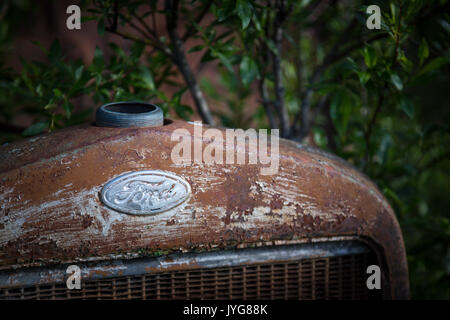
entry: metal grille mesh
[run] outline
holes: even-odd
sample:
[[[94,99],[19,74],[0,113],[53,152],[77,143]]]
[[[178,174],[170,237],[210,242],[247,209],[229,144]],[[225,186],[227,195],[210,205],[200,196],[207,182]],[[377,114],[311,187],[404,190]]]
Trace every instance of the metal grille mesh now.
[[[185,271],[175,271],[160,273],[147,274],[139,276],[128,276],[97,280],[83,281],[81,290],[68,290],[65,283],[60,283],[48,285],[38,285],[24,288],[0,289],[0,299],[358,299],[381,298],[380,289],[375,293],[366,289],[366,269],[373,256],[368,253],[361,254],[295,261],[281,262],[214,268],[207,268]]]

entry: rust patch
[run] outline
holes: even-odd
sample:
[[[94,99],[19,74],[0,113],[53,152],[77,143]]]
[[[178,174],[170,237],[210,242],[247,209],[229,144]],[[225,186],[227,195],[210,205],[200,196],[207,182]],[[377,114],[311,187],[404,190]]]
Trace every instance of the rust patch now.
[[[251,215],[254,207],[261,203],[259,200],[251,195],[251,187],[256,185],[255,182],[259,172],[259,167],[241,166],[236,166],[235,170],[230,174],[226,175],[226,181],[223,185],[223,194],[226,198],[226,215],[222,220],[225,225],[235,222],[243,221],[245,215]]]

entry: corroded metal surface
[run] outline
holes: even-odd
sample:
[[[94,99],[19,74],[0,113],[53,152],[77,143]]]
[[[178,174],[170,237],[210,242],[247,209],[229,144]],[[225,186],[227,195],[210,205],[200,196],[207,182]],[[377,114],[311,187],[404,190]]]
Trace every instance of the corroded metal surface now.
[[[81,277],[83,281],[104,279],[105,277],[136,276],[154,272],[185,271],[203,268],[210,268],[268,263],[274,263],[282,261],[295,261],[309,259],[355,255],[370,252],[369,247],[357,241],[344,241],[342,242],[331,242],[277,246],[217,251],[197,253],[176,253],[165,256],[139,259],[103,261],[95,264],[91,263],[79,265],[81,272]],[[5,286],[18,287],[26,287],[38,284],[57,283],[64,283],[67,277],[67,265],[59,265],[53,268],[45,268],[39,267],[27,269],[23,272],[9,271],[0,271],[0,288]]]
[[[280,167],[277,175],[261,175],[258,165],[206,165],[201,163],[175,164],[170,159],[171,150],[177,142],[170,140],[173,129],[185,128],[193,135],[194,125],[179,121],[174,121],[157,128],[103,128],[87,125],[33,138],[0,148],[0,269],[16,267],[101,259],[113,256],[148,256],[156,253],[201,250],[240,246],[259,242],[300,241],[345,236],[370,240],[384,257],[393,298],[404,298],[408,296],[408,277],[404,245],[399,225],[391,208],[374,184],[363,175],[340,160],[303,148],[284,140],[280,142]],[[141,170],[161,170],[171,172],[185,179],[191,187],[192,194],[189,200],[177,207],[157,215],[144,216],[127,215],[108,208],[100,200],[99,193],[106,182],[122,173]]]
[[[373,300],[382,298],[387,287],[381,283],[382,290],[369,290],[366,285],[367,276],[366,268],[377,261],[369,247],[357,242],[335,242],[229,250],[223,250],[212,252],[173,254],[157,258],[148,258],[100,262],[96,264],[79,264],[81,285],[79,290],[69,290],[66,285],[66,266],[60,265],[55,268],[28,268],[23,272],[0,272],[0,299],[61,299],[65,300],[80,299],[241,299],[284,299]]]

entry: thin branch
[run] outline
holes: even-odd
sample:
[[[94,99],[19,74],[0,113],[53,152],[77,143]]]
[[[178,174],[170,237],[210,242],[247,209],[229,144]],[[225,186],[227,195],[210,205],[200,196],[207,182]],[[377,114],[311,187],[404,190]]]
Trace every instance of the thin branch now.
[[[129,15],[125,16],[125,17],[127,20],[128,24],[141,34],[144,38],[151,38],[152,33],[148,34],[147,34],[145,30],[144,30],[133,22],[133,16]],[[158,41],[158,39],[155,40]],[[136,17],[135,15],[134,17]]]
[[[152,22],[153,28],[155,31],[156,32],[157,32],[156,17],[155,11],[152,11]]]
[[[144,38],[139,38],[131,34],[119,31],[117,30],[118,24],[118,16],[119,14],[118,9],[117,0],[116,0],[114,4],[114,18],[112,23],[110,26],[106,26],[105,29],[107,32],[118,35],[125,39],[143,43],[146,45],[153,47],[167,55],[170,59],[172,56],[171,51],[166,47],[162,46],[156,38],[156,41],[152,41],[144,31],[133,23],[131,17],[127,17],[127,23],[131,25],[134,29],[140,32]],[[103,4],[98,4],[102,7],[103,7]]]
[[[331,3],[336,1],[328,0],[321,0],[323,1],[318,1],[311,3],[315,5],[314,9],[310,10],[313,12],[308,16],[308,23],[312,24],[318,21],[318,20],[323,14],[323,13],[333,4]]]
[[[116,29],[117,29],[118,21],[118,0],[115,0],[114,3],[114,17],[113,28]]]
[[[394,35],[395,40],[395,44],[394,57],[393,64],[394,66],[397,62],[399,46],[400,38],[400,28],[402,13],[402,7],[400,4],[399,10],[399,14],[396,29]]]
[[[378,100],[378,103],[376,108],[369,122],[367,129],[364,134],[364,135],[366,142],[366,149],[365,156],[366,164],[368,164],[370,159],[370,154],[369,156],[370,150],[370,146],[373,128],[384,101],[385,97],[383,93]],[[383,90],[387,89],[387,85],[385,85]]]
[[[141,25],[142,25],[149,35],[153,37],[156,40],[158,40],[157,34],[156,34],[155,30],[151,29],[150,27],[145,21],[142,17],[133,12],[132,15],[132,16],[138,20]]]
[[[211,125],[215,125],[215,122],[212,116],[207,103],[191,69],[188,63],[184,50],[183,42],[179,37],[176,30],[178,17],[178,0],[165,0],[166,22],[166,27],[173,46],[173,54],[172,61],[176,64],[186,83],[193,98],[198,111],[204,122]]]
[[[260,70],[261,78],[258,83],[258,88],[262,103],[266,113],[269,123],[270,129],[278,128],[276,119],[276,115],[272,112],[273,104],[269,97],[268,89],[265,82],[266,76],[267,71],[266,71],[268,63],[268,58],[270,54],[270,50],[266,43],[265,39],[261,38],[259,40],[259,46],[255,49],[261,53],[255,56],[260,57],[261,60],[259,64],[260,66]],[[266,38],[268,38],[269,32],[269,25],[268,22],[265,26],[265,32]],[[270,1],[269,4],[270,7]]]
[[[275,16],[274,25],[274,42],[277,50],[277,54],[272,53],[273,59],[273,67],[275,91],[275,98],[276,96],[275,105],[277,111],[278,111],[280,121],[281,137],[288,137],[290,129],[289,124],[289,118],[287,110],[285,103],[284,95],[285,91],[283,83],[281,67],[282,44],[283,32],[282,26],[287,17],[287,13],[285,5],[285,0],[276,0],[276,5],[277,11]]]
[[[328,99],[326,105],[327,111],[323,114],[325,115],[326,123],[324,127],[326,136],[327,136],[327,144],[330,149],[331,150],[335,152],[337,151],[337,145],[335,139],[337,135],[337,131],[332,118],[331,117],[329,110],[329,106]]]
[[[267,88],[264,82],[265,82],[265,76],[264,74],[259,82],[259,89],[262,100],[262,103],[267,115],[269,122],[270,127],[271,129],[276,128],[276,125],[274,116],[272,112],[271,105],[271,103],[268,96]]]
[[[110,29],[115,30],[117,30],[118,22],[118,0],[115,0],[114,3],[114,13],[112,21],[111,21],[109,16],[106,17],[107,20],[110,26]],[[94,1],[98,6],[104,9],[105,7],[103,3],[101,2]]]
[[[302,101],[300,113],[299,111],[296,116],[292,125],[295,136],[293,136],[294,139],[300,141],[309,134],[310,127],[309,116],[311,105],[311,101],[314,91],[312,84],[315,84],[319,79],[324,69],[323,65],[315,70],[310,80],[310,84],[306,89],[302,95],[301,101]],[[296,123],[300,121],[300,127],[296,129]]]
[[[131,34],[119,31],[118,30],[114,31],[107,28],[105,28],[105,30],[111,33],[119,36],[125,39],[143,43],[144,44],[155,48],[162,52],[167,56],[172,59],[172,54],[170,50],[166,47],[162,47],[158,44],[148,39],[143,39]]]
[[[213,2],[212,0],[209,0],[202,10],[198,15],[195,20],[195,24],[191,23],[188,29],[182,37],[182,41],[184,42],[190,37],[195,34],[196,30],[195,25],[196,24],[199,24],[202,20],[206,14],[209,10]]]
[[[312,114],[311,115],[309,122],[313,124],[315,121],[317,117],[325,108],[328,104],[328,96],[324,95],[326,96],[322,96],[319,101],[316,108]]]

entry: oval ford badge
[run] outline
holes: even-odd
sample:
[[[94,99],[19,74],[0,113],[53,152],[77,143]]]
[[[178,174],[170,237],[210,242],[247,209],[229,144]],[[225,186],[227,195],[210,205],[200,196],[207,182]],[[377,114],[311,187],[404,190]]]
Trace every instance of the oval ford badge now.
[[[179,205],[187,200],[191,192],[189,183],[182,178],[172,173],[158,170],[145,170],[127,173],[119,176],[107,182],[104,186],[101,192],[101,200],[108,207],[117,211],[129,214],[146,215],[163,212],[171,209]]]

